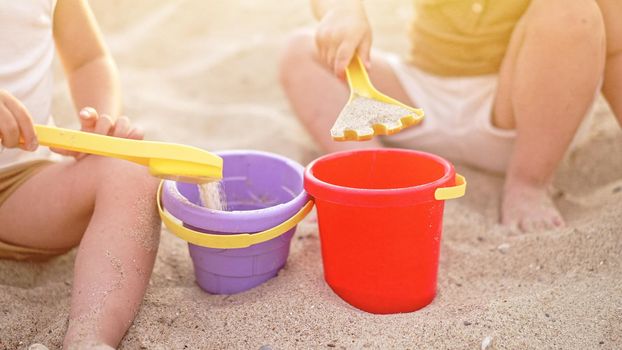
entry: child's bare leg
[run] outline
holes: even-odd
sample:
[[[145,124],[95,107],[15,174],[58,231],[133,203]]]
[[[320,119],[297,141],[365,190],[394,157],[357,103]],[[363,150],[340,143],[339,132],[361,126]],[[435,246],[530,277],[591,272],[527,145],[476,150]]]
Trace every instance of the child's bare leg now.
[[[348,100],[349,91],[345,82],[339,79],[319,61],[313,33],[301,31],[292,35],[284,51],[280,65],[280,80],[294,112],[324,151],[330,152],[368,147],[381,147],[380,142],[376,139],[364,142],[334,142],[330,135],[330,130],[339,113]],[[379,90],[409,105],[413,104],[399,83],[388,63],[379,57],[372,56],[373,65],[369,72],[370,78]]]
[[[617,118],[621,127],[622,125],[622,23],[619,19],[619,14],[622,14],[622,1],[616,0],[597,0],[604,18],[607,43],[607,51],[604,80],[603,85],[603,93]]]
[[[81,242],[76,259],[69,325],[64,343],[65,348],[101,343],[116,347],[135,317],[149,279],[158,245],[160,225],[155,208],[155,191],[157,187],[157,180],[149,176],[144,168],[128,162],[90,156],[80,161],[50,165],[34,176],[15,192],[0,209],[0,222],[3,228],[1,235],[3,240],[37,248],[60,248],[73,246]]]
[[[568,147],[579,125],[592,103],[602,74],[604,62],[604,29],[601,15],[596,2],[589,0],[566,1],[562,0],[532,2],[513,35],[500,72],[499,88],[494,110],[493,121],[497,127],[517,130],[517,136],[507,173],[501,211],[501,223],[529,231],[562,226],[564,222],[547,193],[547,189],[556,168]]]

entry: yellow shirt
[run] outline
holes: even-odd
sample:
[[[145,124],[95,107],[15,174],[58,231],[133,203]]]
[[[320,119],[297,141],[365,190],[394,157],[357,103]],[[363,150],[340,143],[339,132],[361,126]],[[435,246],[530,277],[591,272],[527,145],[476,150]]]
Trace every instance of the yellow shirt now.
[[[498,71],[514,28],[516,24],[525,11],[531,0],[414,0],[415,6],[415,17],[411,32],[412,48],[411,63],[423,70],[433,74],[445,76],[461,76],[491,74]]]

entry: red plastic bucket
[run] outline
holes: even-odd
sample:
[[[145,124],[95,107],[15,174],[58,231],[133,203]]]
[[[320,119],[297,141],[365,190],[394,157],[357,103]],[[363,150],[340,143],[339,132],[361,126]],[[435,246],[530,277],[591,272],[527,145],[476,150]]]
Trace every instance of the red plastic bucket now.
[[[462,176],[455,174],[453,164],[438,156],[418,151],[398,149],[372,149],[334,153],[324,156],[310,163],[305,170],[305,189],[315,200],[317,211],[325,279],[335,293],[350,304],[364,311],[383,314],[414,311],[428,305],[435,297],[444,200],[461,197],[464,193],[466,184]]]

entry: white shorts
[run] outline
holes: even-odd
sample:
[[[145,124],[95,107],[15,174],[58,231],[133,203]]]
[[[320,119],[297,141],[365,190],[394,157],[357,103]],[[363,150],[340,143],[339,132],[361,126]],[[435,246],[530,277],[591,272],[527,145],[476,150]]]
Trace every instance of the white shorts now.
[[[468,77],[447,77],[432,75],[404,62],[399,56],[391,54],[382,54],[388,61],[405,91],[418,108],[422,108],[425,114],[423,121],[419,124],[394,135],[382,138],[383,143],[388,146],[421,150],[439,155],[451,161],[498,173],[505,173],[509,162],[517,131],[497,128],[492,123],[492,109],[496,92],[498,78],[497,74]],[[588,123],[584,123],[577,134],[584,134]]]
[[[417,108],[422,108],[425,116],[421,123],[396,134],[383,138],[383,142],[389,146],[416,149],[436,154],[454,162],[459,162],[493,172],[503,173],[507,167],[517,131],[496,128],[492,123],[492,108],[497,87],[497,74],[471,77],[445,77],[432,75],[404,62],[396,55],[389,54],[385,56],[404,89]]]

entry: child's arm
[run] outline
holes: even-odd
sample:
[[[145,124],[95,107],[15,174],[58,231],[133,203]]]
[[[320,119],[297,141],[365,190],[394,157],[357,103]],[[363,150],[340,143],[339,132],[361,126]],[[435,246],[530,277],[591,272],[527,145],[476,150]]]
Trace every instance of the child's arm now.
[[[85,0],[58,0],[54,16],[54,39],[66,74],[75,108],[80,111],[79,116],[82,130],[107,135],[126,138],[142,139],[143,135],[142,130],[133,126],[127,117],[119,116],[121,112],[121,103],[119,83],[116,67],[112,58],[105,46],[93,15]],[[60,154],[79,156],[74,152],[54,150]]]
[[[313,13],[320,22],[317,29],[316,40],[320,59],[340,77],[344,77],[344,71],[354,55],[358,54],[369,69],[370,62],[370,53],[372,38],[371,29],[361,0],[312,0]]]
[[[101,116],[107,115],[113,125],[121,110],[121,102],[118,76],[114,62],[104,45],[94,17],[87,3],[83,0],[58,0],[54,16],[54,38],[66,75],[75,107],[79,111],[86,107],[91,107],[97,110]]]

